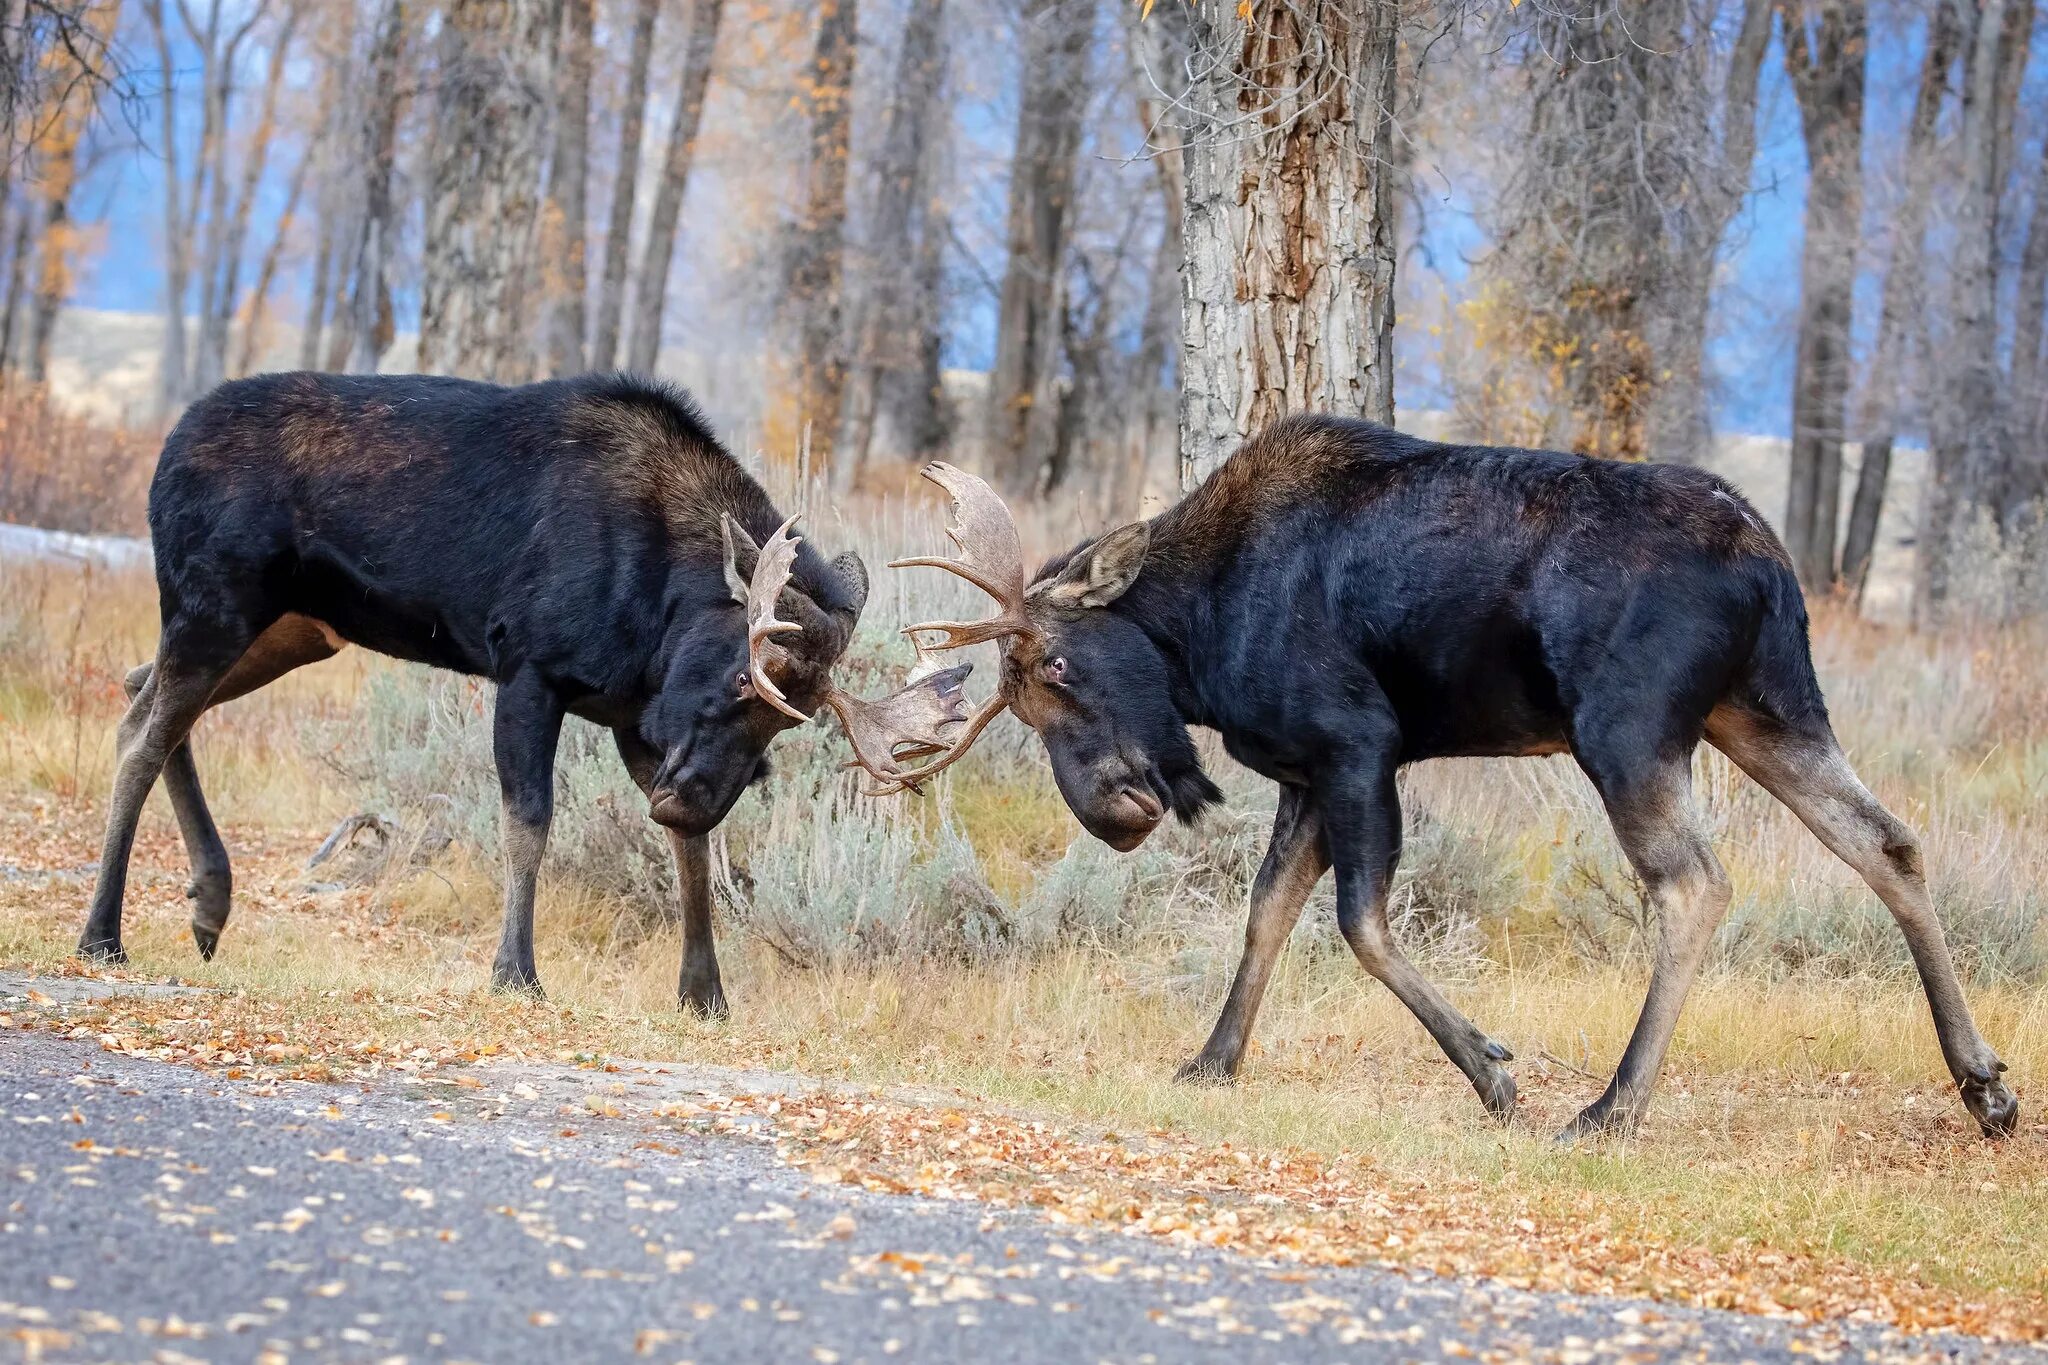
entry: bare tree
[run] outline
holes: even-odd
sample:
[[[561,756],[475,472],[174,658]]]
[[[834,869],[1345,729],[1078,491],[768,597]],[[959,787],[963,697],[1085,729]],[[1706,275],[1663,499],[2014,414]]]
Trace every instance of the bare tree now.
[[[919,317],[921,242],[936,236],[932,142],[937,137],[946,65],[945,6],[941,0],[910,5],[896,61],[885,128],[875,167],[874,209],[861,256],[865,286],[854,295],[851,360],[837,431],[833,468],[835,484],[842,491],[853,486],[867,463],[881,407],[892,393],[913,389],[902,380],[922,375],[927,320]],[[901,413],[891,425],[901,434]]]
[[[2016,101],[2008,88],[2018,69],[2012,46],[2025,41],[2026,30],[2008,10],[2008,0],[1980,0],[1965,42],[1961,129],[1951,201],[1955,240],[1950,267],[1950,326],[1938,394],[1930,406],[1930,470],[1924,493],[1916,566],[1915,616],[1924,624],[1940,623],[1952,608],[1954,558],[1961,537],[1981,526],[1997,537],[2009,532],[2020,506],[2021,483],[2016,477],[2009,378],[1999,363],[1999,251],[2000,156],[2009,148]]]
[[[595,0],[562,0],[554,145],[550,166],[544,225],[543,265],[548,272],[546,338],[549,370],[556,375],[575,374],[585,369],[588,150]]]
[[[651,373],[655,366],[679,218],[694,158],[701,119],[713,67],[724,0],[696,0],[677,84],[677,106],[668,139],[663,171],[653,206],[635,300],[635,314],[628,355],[628,368]]]
[[[813,57],[806,87],[810,126],[801,211],[789,245],[786,300],[798,358],[795,379],[796,416],[800,428],[827,442],[836,428],[843,392],[845,365],[841,294],[851,121],[851,97],[858,29],[856,0],[820,0]]]
[[[1393,0],[1191,0],[1190,115],[1186,136],[1185,263],[1181,361],[1182,483],[1190,486],[1213,471],[1243,438],[1285,412],[1313,409],[1391,421],[1393,410],[1392,334],[1395,255],[1387,159],[1399,5]]]
[[[620,133],[595,325],[589,360],[595,369],[608,369],[616,363],[622,321],[654,32],[662,0],[637,0],[628,57],[628,78],[621,108]]]
[[[194,391],[208,390],[227,377],[227,353],[232,323],[240,305],[240,279],[245,245],[258,188],[264,176],[278,125],[279,96],[303,7],[292,2],[272,39],[257,123],[241,153],[241,175],[230,214],[210,235],[210,255],[205,267],[210,285],[204,292],[205,306],[201,316],[193,382]],[[228,151],[223,114],[223,135],[219,141],[219,162],[214,173],[218,201],[224,205]],[[221,103],[226,106],[232,91],[226,80]]]
[[[1006,265],[1002,279],[984,439],[985,458],[1010,494],[1041,492],[1057,448],[1064,280],[1094,5],[1053,0],[1027,0],[1022,18],[1024,35],[1019,114],[1010,176]]]
[[[1857,602],[1862,599],[1872,561],[1897,432],[1910,339],[1919,326],[1924,239],[1930,189],[1930,160],[1949,76],[1961,37],[1956,6],[1949,0],[1936,0],[1929,16],[1928,34],[1904,151],[1902,183],[1898,205],[1890,217],[1890,259],[1883,288],[1877,346],[1870,371],[1861,462],[1840,561],[1843,580]]]
[[[418,356],[421,370],[518,382],[534,370],[530,291],[556,25],[551,0],[448,0],[440,37],[435,139],[428,174]]]
[[[1147,296],[1131,373],[1136,396],[1127,413],[1128,470],[1116,504],[1127,512],[1135,512],[1149,478],[1149,462],[1155,446],[1170,445],[1178,463],[1178,429],[1166,373],[1180,325],[1180,281],[1185,170],[1179,128],[1171,112],[1186,101],[1189,40],[1186,9],[1167,5],[1148,14],[1140,7],[1127,7],[1130,73],[1134,110],[1160,195],[1161,227],[1147,279]]]
[[[1801,275],[1799,339],[1794,383],[1788,507],[1780,532],[1808,590],[1828,590],[1836,580],[1836,538],[1851,363],[1850,338],[1861,235],[1864,74],[1869,35],[1865,0],[1787,0],[1779,5],[1787,69],[1799,105],[1809,167]]]

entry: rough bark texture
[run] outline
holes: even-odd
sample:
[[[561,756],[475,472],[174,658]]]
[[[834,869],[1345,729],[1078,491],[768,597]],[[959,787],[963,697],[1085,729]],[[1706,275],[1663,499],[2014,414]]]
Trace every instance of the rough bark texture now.
[[[1180,450],[1169,366],[1180,324],[1182,236],[1185,173],[1179,123],[1170,112],[1186,99],[1186,65],[1190,39],[1185,8],[1167,5],[1146,16],[1138,7],[1128,7],[1130,71],[1134,110],[1160,195],[1162,225],[1146,284],[1146,302],[1133,364],[1133,383],[1137,396],[1127,415],[1127,469],[1115,502],[1127,514],[1136,514],[1150,475],[1150,463],[1155,447],[1166,446],[1177,470]]]
[[[589,359],[594,369],[607,369],[615,364],[624,311],[625,291],[654,31],[661,0],[638,0],[629,51],[627,84],[621,108],[620,132],[595,326]]]
[[[714,64],[724,0],[696,0],[677,88],[677,107],[668,140],[662,176],[656,194],[636,292],[634,321],[626,364],[633,370],[652,373],[658,353],[667,288],[680,215],[693,163],[702,113]]]
[[[1395,256],[1387,162],[1398,8],[1392,0],[1253,0],[1241,9],[1225,0],[1192,0],[1190,14],[1197,69],[1186,152],[1181,397],[1182,483],[1191,487],[1218,466],[1246,436],[1287,412],[1323,410],[1391,422],[1393,411],[1392,333]]]
[[[2008,45],[2016,35],[2006,13],[2008,0],[1982,0],[1967,41],[1960,141],[1952,213],[1956,241],[1950,263],[1952,333],[1946,345],[1939,390],[1930,406],[1931,447],[1916,565],[1915,616],[1923,624],[1937,624],[1949,613],[1957,538],[1986,520],[1997,533],[2010,510],[2012,468],[2007,387],[1998,354],[1998,160],[2014,105],[2002,88],[2011,67]],[[1978,604],[1996,613],[1995,604]]]
[[[936,137],[945,63],[945,7],[941,0],[925,0],[910,7],[897,57],[884,135],[876,161],[873,217],[863,247],[865,290],[857,296],[850,333],[854,338],[835,445],[833,469],[835,484],[842,491],[854,485],[867,461],[884,401],[910,388],[900,381],[924,368],[925,319],[918,317],[920,243],[934,232],[931,141]],[[900,412],[886,421],[898,440],[903,423]]]
[[[1812,591],[1826,591],[1835,583],[1838,512],[1852,357],[1850,343],[1861,228],[1864,77],[1868,30],[1864,0],[1800,0],[1780,6],[1787,69],[1798,101],[1809,167],[1801,277],[1800,323],[1794,386],[1788,505],[1782,533],[1803,583]]]
[[[1895,445],[1909,340],[1919,321],[1923,242],[1928,208],[1930,154],[1960,35],[1955,6],[1943,0],[1930,16],[1927,45],[1907,133],[1901,200],[1888,225],[1893,239],[1881,304],[1878,342],[1868,387],[1869,403],[1861,463],[1841,557],[1842,576],[1850,593],[1860,602],[1866,586]]]
[[[1727,229],[1746,196],[1756,148],[1756,118],[1760,71],[1772,36],[1772,0],[1744,0],[1741,25],[1730,53],[1724,81],[1718,146],[1705,145],[1693,192],[1684,198],[1671,222],[1670,277],[1663,288],[1662,316],[1652,329],[1651,348],[1657,363],[1657,381],[1646,401],[1646,455],[1653,460],[1699,463],[1711,456],[1713,437],[1707,392],[1706,345],[1711,298],[1718,252]],[[1706,117],[1694,119],[1706,144],[1713,142]]]
[[[534,292],[531,285],[555,32],[553,0],[451,0],[443,14],[434,145],[429,168],[418,358],[421,371],[518,382],[531,377],[534,351],[530,314]]]
[[[359,373],[374,373],[395,332],[389,277],[399,212],[392,193],[397,159],[396,130],[401,98],[398,76],[405,22],[402,0],[385,0],[370,59],[371,95],[363,111],[362,146],[363,201],[354,270],[354,287],[349,295],[346,368]],[[426,344],[422,326],[422,351]]]
[[[594,0],[562,0],[554,142],[544,223],[542,262],[548,285],[546,340],[548,371],[560,377],[585,370],[588,155]]]
[[[845,369],[842,306],[843,248],[849,166],[851,98],[857,35],[857,0],[820,0],[814,53],[806,93],[811,116],[802,208],[791,243],[786,300],[795,334],[796,362],[794,390],[797,428],[829,451],[842,400]]]
[[[1024,43],[1021,96],[1009,190],[1007,260],[1002,281],[986,421],[985,458],[1007,492],[1017,495],[1037,492],[1056,450],[1063,282],[1076,154],[1080,140],[1084,82],[1092,23],[1087,9],[1053,0],[1028,0],[1022,20]]]

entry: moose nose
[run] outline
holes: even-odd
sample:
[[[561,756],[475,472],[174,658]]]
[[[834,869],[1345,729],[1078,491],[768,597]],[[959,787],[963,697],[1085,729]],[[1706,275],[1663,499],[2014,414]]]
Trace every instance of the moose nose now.
[[[1164,809],[1163,804],[1152,792],[1139,787],[1134,786],[1124,788],[1120,794],[1123,801],[1136,808],[1141,819],[1147,824],[1155,824],[1163,817]]]

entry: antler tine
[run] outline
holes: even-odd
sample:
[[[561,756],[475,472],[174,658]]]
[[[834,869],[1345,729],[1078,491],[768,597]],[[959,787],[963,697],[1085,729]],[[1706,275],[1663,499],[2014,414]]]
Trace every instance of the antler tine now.
[[[931,622],[907,628],[915,642],[919,631],[943,632],[947,639],[935,648],[951,649],[1030,631],[1024,611],[1025,574],[1020,536],[1009,509],[985,481],[950,464],[935,461],[923,468],[923,476],[946,490],[953,500],[953,519],[946,532],[962,552],[957,558],[913,557],[890,562],[890,567],[936,567],[968,580],[998,603],[998,615],[978,622]]]
[[[885,780],[883,785],[869,792],[873,796],[885,796],[919,789],[922,784],[965,756],[983,730],[1007,708],[1007,702],[999,690],[966,722],[965,727],[957,736],[943,745],[943,755],[920,767],[900,768],[893,774],[875,774]],[[927,755],[909,750],[898,757],[913,760]]]
[[[887,697],[870,701],[833,687],[824,700],[838,716],[854,754],[854,763],[881,784],[868,794],[885,795],[908,788],[906,763],[943,753],[951,747],[940,731],[967,722],[963,684],[973,665],[961,664],[915,679]]]
[[[789,534],[798,516],[793,514],[760,546],[755,568],[747,588],[745,608],[748,626],[748,670],[755,692],[775,708],[800,722],[809,718],[792,706],[768,673],[766,652],[774,635],[802,630],[799,624],[778,619],[775,613],[781,591],[790,577],[801,538]]]

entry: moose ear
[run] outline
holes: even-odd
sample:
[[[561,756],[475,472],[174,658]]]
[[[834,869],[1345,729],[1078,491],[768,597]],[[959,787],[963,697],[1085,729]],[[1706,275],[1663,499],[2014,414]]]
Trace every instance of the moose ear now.
[[[724,575],[733,599],[743,606],[748,603],[749,586],[759,555],[759,548],[744,528],[738,524],[729,513],[721,513],[721,526],[724,542]]]
[[[857,620],[869,596],[870,580],[863,562],[856,553],[849,551],[841,554],[832,561],[832,567],[845,586],[847,604],[842,610],[847,617],[849,630]]]
[[[1124,594],[1140,575],[1149,546],[1149,525],[1140,521],[1109,532],[1071,560],[1052,583],[1041,590],[1046,599],[1061,606],[1089,608],[1106,606]]]

